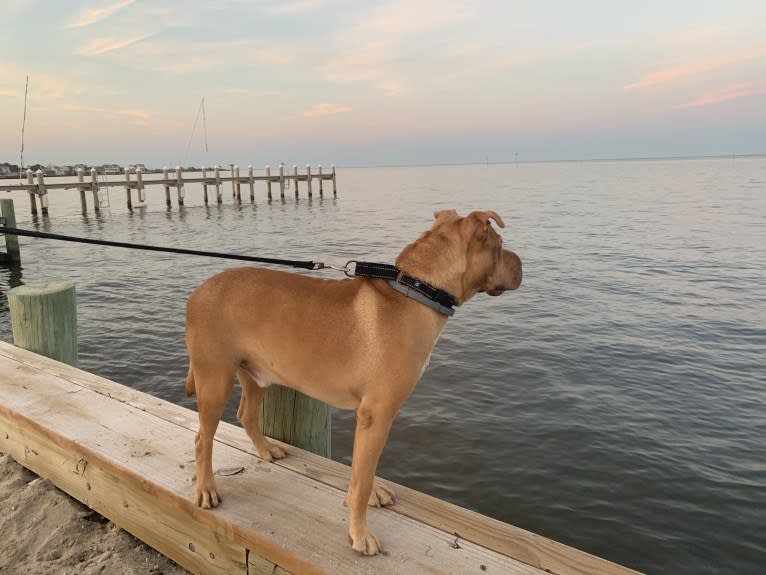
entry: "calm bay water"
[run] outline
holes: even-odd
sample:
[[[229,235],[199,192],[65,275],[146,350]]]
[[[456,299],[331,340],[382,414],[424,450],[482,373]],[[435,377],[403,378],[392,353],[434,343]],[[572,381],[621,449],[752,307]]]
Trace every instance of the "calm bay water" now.
[[[378,471],[384,477],[623,564],[652,573],[766,573],[766,234],[766,157],[727,159],[562,163],[338,170],[339,198],[307,199],[266,202],[262,183],[255,204],[234,205],[228,188],[223,206],[203,207],[201,189],[188,188],[185,209],[165,210],[162,188],[150,188],[148,206],[128,214],[122,189],[110,189],[111,208],[100,215],[81,215],[76,191],[52,191],[50,219],[29,216],[26,196],[14,194],[19,227],[106,239],[338,263],[354,258],[391,262],[402,247],[431,225],[433,210],[456,207],[461,213],[482,208],[497,210],[505,219],[504,240],[524,261],[524,283],[519,290],[494,299],[479,295],[456,312],[437,344],[430,367],[397,418]],[[237,264],[221,261],[21,238],[23,269],[0,268],[0,288],[63,278],[77,283],[81,368],[193,408],[182,392],[187,364],[183,340],[183,313],[186,296],[206,277]],[[339,411],[334,414],[333,457],[350,463],[354,414]],[[6,300],[0,301],[0,338],[11,341]],[[232,398],[225,418],[233,422],[237,401]]]

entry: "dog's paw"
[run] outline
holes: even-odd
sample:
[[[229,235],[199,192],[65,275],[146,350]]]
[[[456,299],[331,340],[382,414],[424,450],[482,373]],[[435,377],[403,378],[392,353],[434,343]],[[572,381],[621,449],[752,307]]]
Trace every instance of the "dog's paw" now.
[[[377,507],[386,507],[395,504],[395,496],[393,491],[383,484],[376,481],[374,485],[368,502],[368,506]]]
[[[381,546],[376,536],[366,529],[355,538],[350,531],[349,534],[349,540],[351,543],[354,550],[365,556],[373,556],[382,552]]]
[[[286,457],[286,452],[277,445],[273,443],[267,443],[266,445],[256,450],[258,454],[262,459],[266,461],[271,462],[277,459],[281,459]]]
[[[222,502],[222,498],[214,485],[209,488],[201,488],[199,487],[195,489],[195,504],[200,507],[207,509],[215,508]]]

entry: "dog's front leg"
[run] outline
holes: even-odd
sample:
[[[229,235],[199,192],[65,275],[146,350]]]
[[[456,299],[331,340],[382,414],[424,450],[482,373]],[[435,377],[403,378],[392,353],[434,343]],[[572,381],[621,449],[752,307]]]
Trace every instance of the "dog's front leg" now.
[[[372,491],[377,464],[388,435],[396,409],[363,399],[358,409],[352,460],[351,478],[346,503],[350,509],[349,534],[353,549],[364,555],[375,555],[381,552],[381,546],[376,536],[368,530],[366,518],[368,502]]]

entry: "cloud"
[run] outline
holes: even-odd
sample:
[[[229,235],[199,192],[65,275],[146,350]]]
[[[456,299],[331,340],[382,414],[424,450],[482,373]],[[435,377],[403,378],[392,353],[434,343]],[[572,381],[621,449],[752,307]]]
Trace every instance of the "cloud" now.
[[[107,18],[120,10],[133,4],[136,0],[122,0],[122,1],[100,8],[91,9],[87,8],[81,10],[74,21],[67,26],[67,28],[76,28],[85,27],[99,22]]]
[[[400,84],[396,83],[383,83],[380,87],[383,91],[385,96],[390,97],[394,97],[400,95],[405,91],[404,87]]]
[[[328,0],[297,0],[289,2],[278,2],[268,10],[268,12],[275,15],[284,14],[296,14],[309,12],[329,3]]]
[[[95,38],[85,45],[78,48],[76,52],[80,55],[89,56],[96,56],[105,54],[109,52],[115,51],[137,43],[147,38],[147,35],[143,35],[125,39],[117,39],[109,37]]]
[[[765,53],[746,53],[691,62],[646,73],[637,81],[624,86],[623,89],[627,91],[641,89],[650,89],[666,84],[671,84],[699,77],[714,71],[766,57]]]
[[[303,115],[309,117],[334,115],[349,112],[353,109],[346,106],[342,106],[326,103],[315,104],[314,107],[304,112]]]
[[[62,102],[55,107],[60,110],[74,112],[82,112],[92,114],[105,114],[115,116],[125,117],[133,121],[129,123],[136,125],[147,125],[152,118],[153,112],[147,109],[121,109],[115,110],[69,102]]]
[[[434,37],[433,33],[463,24],[475,16],[475,8],[461,2],[433,0],[396,0],[365,10],[359,10],[353,24],[332,34],[330,48],[331,56],[318,68],[330,82],[371,84],[375,86],[390,84],[394,73],[400,74],[402,69],[411,69],[414,63],[421,62],[424,48]]]
[[[738,100],[754,96],[766,94],[766,78],[750,82],[746,82],[727,85],[714,91],[708,92],[695,99],[683,104],[676,106],[676,108],[691,108],[708,106],[734,100]]]
[[[22,92],[14,89],[0,88],[0,96],[3,96],[13,98],[19,98],[22,96]]]

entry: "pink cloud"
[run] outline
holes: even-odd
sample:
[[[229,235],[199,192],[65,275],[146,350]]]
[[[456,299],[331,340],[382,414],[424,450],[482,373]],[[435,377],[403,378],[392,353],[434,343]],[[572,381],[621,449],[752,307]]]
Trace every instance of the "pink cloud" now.
[[[624,90],[645,89],[694,76],[720,68],[732,63],[736,60],[719,58],[709,60],[690,63],[668,68],[653,72],[644,74],[639,80],[623,87]]]
[[[766,94],[766,78],[757,81],[731,84],[710,92],[706,93],[695,99],[675,107],[679,108],[689,108],[713,105],[733,100],[737,100],[759,95]]]
[[[352,108],[346,106],[342,106],[326,103],[321,103],[316,105],[312,108],[304,112],[303,115],[308,117],[333,115],[352,111]]]

